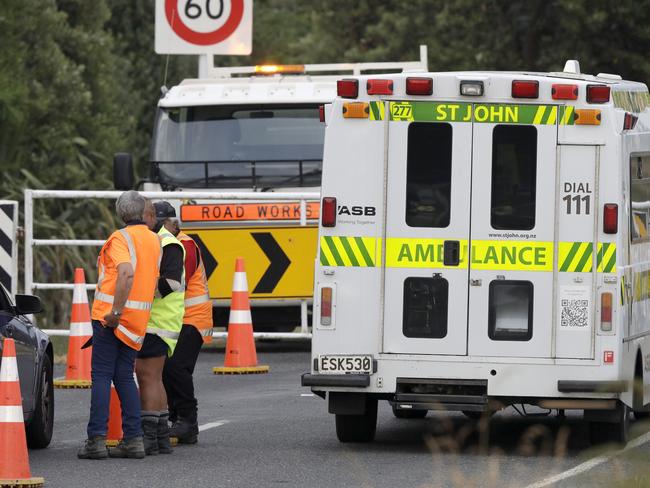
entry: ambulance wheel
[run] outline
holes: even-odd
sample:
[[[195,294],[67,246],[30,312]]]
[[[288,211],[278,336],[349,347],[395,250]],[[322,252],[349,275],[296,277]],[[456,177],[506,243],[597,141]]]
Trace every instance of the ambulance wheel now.
[[[624,445],[628,442],[629,434],[630,417],[631,409],[623,403],[619,402],[616,409],[616,414],[617,418],[615,422],[600,422],[594,421],[590,422],[590,438],[592,445],[597,445],[607,443],[612,443]]]
[[[428,410],[424,409],[398,409],[393,404],[392,408],[393,414],[396,418],[401,419],[421,419],[426,417]]]
[[[356,442],[360,443],[373,441],[375,436],[377,421],[377,399],[368,398],[366,401],[366,410],[364,414],[358,415],[335,414],[336,431],[339,441],[344,443],[349,442]]]

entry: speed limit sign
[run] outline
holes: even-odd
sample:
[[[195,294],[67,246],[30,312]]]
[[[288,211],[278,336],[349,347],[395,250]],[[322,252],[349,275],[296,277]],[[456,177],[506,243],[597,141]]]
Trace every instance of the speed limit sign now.
[[[160,54],[214,54],[249,55],[252,50],[252,20],[253,0],[156,0],[155,51]]]

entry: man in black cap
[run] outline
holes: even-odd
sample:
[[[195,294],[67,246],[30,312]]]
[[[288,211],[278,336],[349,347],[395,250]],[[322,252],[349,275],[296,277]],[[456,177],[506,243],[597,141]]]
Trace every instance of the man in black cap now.
[[[185,288],[184,265],[185,254],[184,247],[167,227],[169,219],[175,217],[175,209],[167,202],[163,201],[154,203],[155,220],[150,223],[150,229],[158,234],[162,248],[159,277],[144,341],[136,362],[136,374],[139,382],[142,420],[142,428],[144,432],[144,447],[147,455],[172,452],[169,436],[169,416],[167,395],[161,378],[166,358],[174,353],[182,327],[184,312],[184,292]],[[116,451],[113,456],[120,457],[121,452]]]

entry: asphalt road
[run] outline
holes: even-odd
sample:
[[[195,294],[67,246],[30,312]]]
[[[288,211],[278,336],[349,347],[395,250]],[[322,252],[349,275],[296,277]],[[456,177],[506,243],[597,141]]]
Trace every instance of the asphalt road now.
[[[370,444],[342,444],[336,439],[333,416],[327,414],[327,403],[300,386],[300,374],[307,370],[309,362],[308,344],[265,343],[258,346],[259,363],[271,365],[268,375],[232,376],[214,376],[210,368],[223,363],[223,351],[207,350],[202,353],[195,373],[200,409],[199,422],[203,427],[197,446],[179,446],[173,454],[148,457],[144,460],[78,460],[75,453],[85,437],[89,400],[89,390],[56,390],[55,438],[48,449],[30,452],[32,475],[45,477],[48,487],[304,487],[456,487],[627,486],[650,486],[650,468],[647,461],[650,456],[650,427],[635,422],[632,433],[638,438],[623,451],[598,452],[589,447],[587,430],[578,417],[570,415],[563,421],[555,417],[521,417],[511,409],[496,414],[485,427],[458,414],[431,413],[423,420],[395,419],[386,401],[380,403],[379,423],[376,441]],[[63,367],[59,364],[55,374],[62,375]]]

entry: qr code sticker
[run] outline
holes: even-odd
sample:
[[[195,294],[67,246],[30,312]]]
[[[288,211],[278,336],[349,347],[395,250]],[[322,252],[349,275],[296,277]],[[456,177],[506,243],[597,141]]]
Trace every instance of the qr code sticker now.
[[[589,309],[589,301],[582,299],[561,299],[561,327],[588,327]]]

